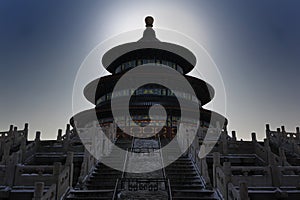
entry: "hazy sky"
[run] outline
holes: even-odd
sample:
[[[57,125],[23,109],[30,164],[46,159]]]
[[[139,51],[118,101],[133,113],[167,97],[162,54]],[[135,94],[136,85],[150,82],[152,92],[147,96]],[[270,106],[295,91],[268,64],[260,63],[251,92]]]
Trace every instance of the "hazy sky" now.
[[[0,0],[0,130],[7,130],[11,123],[21,128],[26,121],[30,125],[30,138],[34,137],[35,130],[41,130],[43,139],[56,137],[57,129],[64,128],[72,114],[72,91],[77,71],[87,54],[99,43],[111,36],[127,31],[144,27],[144,16],[153,15],[155,19],[155,27],[173,29],[189,36],[205,47],[217,65],[223,78],[227,96],[227,117],[229,121],[229,130],[236,130],[239,138],[249,138],[251,132],[256,131],[259,139],[264,137],[265,123],[270,123],[272,130],[284,124],[287,130],[294,131],[296,126],[300,126],[299,88],[300,64],[300,1],[294,1],[232,1],[163,1],[159,0],[143,1],[77,1],[73,0],[67,1],[8,1]]]

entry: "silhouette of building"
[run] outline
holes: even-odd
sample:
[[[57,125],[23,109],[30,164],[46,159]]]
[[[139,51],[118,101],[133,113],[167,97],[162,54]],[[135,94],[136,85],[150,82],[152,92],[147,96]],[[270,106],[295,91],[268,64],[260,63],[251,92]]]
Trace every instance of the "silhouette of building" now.
[[[34,141],[28,141],[28,123],[22,131],[11,125],[9,130],[5,132],[0,132],[0,199],[33,199],[37,200],[56,199],[213,199],[240,200],[255,199],[300,199],[300,133],[298,127],[295,134],[286,132],[284,127],[271,132],[269,125],[266,125],[266,138],[263,142],[257,141],[256,134],[252,133],[252,141],[238,141],[234,131],[229,135],[227,129],[227,121],[223,116],[202,107],[212,99],[214,92],[213,87],[201,80],[185,75],[195,67],[196,58],[188,49],[174,44],[159,41],[156,37],[153,28],[153,18],[146,17],[146,30],[139,41],[114,47],[105,54],[102,61],[104,66],[112,75],[96,79],[86,86],[84,94],[89,101],[95,104],[95,108],[81,112],[71,118],[64,135],[60,129],[56,140],[40,140],[41,132],[37,132]],[[117,147],[136,153],[149,153],[161,155],[169,152],[163,152],[162,147],[166,146],[177,134],[179,121],[187,119],[180,119],[180,108],[177,98],[199,106],[199,112],[201,113],[200,124],[195,138],[188,150],[181,155],[176,161],[167,166],[153,172],[137,174],[125,171],[126,167],[130,167],[130,160],[127,154],[120,155],[115,153]],[[160,65],[174,69],[187,79],[195,91],[196,97],[184,91],[177,91],[177,96],[169,89],[158,84],[150,84],[144,85],[135,90],[125,90],[112,92],[114,87],[120,78],[130,70],[138,66],[150,63]],[[127,96],[131,96],[129,107],[130,114],[135,123],[139,125],[138,130],[133,131],[129,120],[122,116],[117,116],[125,128],[121,130],[115,122],[111,108],[111,97],[121,102]],[[158,120],[149,127],[148,108],[158,103],[166,107],[167,119]],[[91,145],[83,145],[84,137],[78,137],[90,130],[97,134],[100,129],[108,136],[100,138],[100,142],[90,141]],[[212,130],[221,131],[219,139],[211,143],[203,142],[205,137]],[[125,166],[121,172],[103,164],[107,156],[119,165]],[[198,156],[200,148],[209,149],[213,149],[204,159]],[[97,160],[90,152],[101,152],[101,159]],[[165,123],[164,127],[157,134],[153,135],[157,128]],[[189,119],[191,126],[200,119]],[[131,131],[139,135],[129,135]],[[180,150],[179,146],[171,151]],[[108,142],[114,143],[112,147]]]

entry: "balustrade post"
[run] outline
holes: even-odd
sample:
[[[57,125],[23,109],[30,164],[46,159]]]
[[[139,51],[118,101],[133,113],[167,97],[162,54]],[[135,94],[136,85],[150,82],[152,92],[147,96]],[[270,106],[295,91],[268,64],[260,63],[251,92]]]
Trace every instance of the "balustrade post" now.
[[[54,164],[53,171],[53,175],[56,181],[56,199],[59,199],[60,198],[59,194],[60,196],[60,191],[59,193],[60,187],[60,175],[62,164],[59,162],[55,162]]]
[[[27,142],[28,140],[28,132],[29,128],[28,127],[28,123],[25,123],[23,133],[24,131],[24,137],[26,140]]]
[[[4,160],[4,163],[7,164],[9,157],[11,145],[8,143],[4,143],[3,158],[2,160]]]
[[[217,167],[220,167],[220,153],[218,152],[214,152],[213,155],[213,187],[216,188],[217,188],[217,176],[216,171]]]
[[[57,141],[62,141],[62,129],[60,129],[58,130]]]
[[[35,144],[35,151],[37,152],[40,146],[40,139],[41,133],[42,132],[38,131],[37,130],[34,142]]]
[[[23,139],[22,137],[21,144],[21,148],[20,146],[21,152],[21,162],[24,163],[24,162],[26,158],[25,159],[26,151],[26,140],[28,140],[24,137]]]
[[[17,144],[18,141],[17,140],[18,131],[17,127],[14,127],[13,132],[11,136],[12,140],[12,144]]]
[[[232,140],[235,141],[237,140],[236,133],[236,131],[232,131]]]
[[[224,176],[225,192],[225,196],[227,200],[228,198],[228,185],[231,180],[231,163],[229,162],[224,162],[223,165],[223,170],[225,177]]]
[[[256,134],[254,131],[252,134],[251,132],[252,142],[255,143],[257,142]]]
[[[286,165],[284,164],[288,161],[287,160],[284,149],[279,147],[279,154],[281,162],[281,165],[284,166]]]
[[[270,125],[268,124],[266,124],[266,138],[269,139],[270,139],[270,131],[271,133],[270,129]]]
[[[71,188],[73,181],[73,172],[74,168],[73,163],[74,153],[72,152],[68,152],[67,156],[66,165],[67,166],[69,166],[69,185]]]
[[[33,200],[42,200],[44,191],[44,182],[36,182],[35,184],[34,195]]]
[[[239,190],[240,200],[249,200],[248,191],[248,187],[246,182],[243,181],[239,183]]]
[[[298,139],[298,143],[300,143],[300,131],[299,127],[296,127],[296,138]]]

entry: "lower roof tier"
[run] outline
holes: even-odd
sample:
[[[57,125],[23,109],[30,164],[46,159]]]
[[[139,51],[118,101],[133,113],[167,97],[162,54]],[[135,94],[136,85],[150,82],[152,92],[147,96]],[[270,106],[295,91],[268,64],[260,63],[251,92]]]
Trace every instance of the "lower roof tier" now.
[[[85,96],[91,103],[96,104],[98,100],[108,94],[112,93],[115,86],[124,73],[120,74],[110,75],[96,79],[87,85],[84,90],[84,94]],[[213,87],[204,81],[200,79],[186,75],[183,75],[190,84],[194,91],[196,96],[201,103],[201,105],[204,105],[211,101],[211,100],[214,96],[214,91]],[[174,81],[177,81],[177,79],[171,76],[166,75],[166,79],[174,79]],[[141,74],[141,76],[149,77],[150,76],[154,76],[150,74]],[[185,92],[185,89],[182,85],[182,88],[180,92]],[[131,91],[127,91],[127,92],[131,94]],[[113,93],[118,92],[122,92],[120,91],[116,91]],[[158,84],[154,84],[152,85],[156,85]],[[130,90],[130,88],[127,89]],[[143,77],[138,77],[141,78]]]
[[[70,119],[70,124],[74,127],[75,127],[75,123],[77,128],[81,128],[88,127],[96,120],[100,123],[99,124],[111,123],[114,121],[112,115],[111,111],[104,111],[94,108],[92,109],[86,110],[79,113],[74,116]],[[216,113],[216,112],[201,108],[200,109],[200,124],[207,124],[207,126],[211,126],[216,127],[218,123],[221,127],[227,126],[228,122],[226,118],[220,114]],[[144,120],[145,113],[137,113],[136,115],[132,116],[133,120],[140,120],[138,119]],[[179,113],[174,111],[175,112],[168,116],[169,117],[175,117],[177,120],[181,118]],[[120,116],[118,117],[122,117],[124,116]]]

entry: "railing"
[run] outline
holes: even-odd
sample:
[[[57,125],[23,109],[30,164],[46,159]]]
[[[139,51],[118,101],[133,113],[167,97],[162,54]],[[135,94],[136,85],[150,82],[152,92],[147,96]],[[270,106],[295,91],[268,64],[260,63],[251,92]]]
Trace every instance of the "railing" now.
[[[168,189],[169,200],[172,200],[172,193],[170,181],[171,180],[167,179]]]
[[[126,171],[125,173],[125,171],[126,169],[128,156],[129,150],[127,147],[127,149],[124,162],[122,173],[122,178],[126,177],[125,176]],[[134,137],[131,142],[131,145],[130,150],[132,151],[134,143]]]
[[[0,185],[4,185],[5,178],[6,174],[6,165],[0,165]]]
[[[149,153],[154,152],[160,150],[159,148],[155,147],[144,147],[146,148],[140,147],[135,147],[131,149],[133,151],[131,152],[140,153]]]
[[[162,170],[163,174],[163,178],[166,178],[165,168],[164,163],[163,156],[162,152],[161,145],[160,137],[158,137],[159,148],[160,152],[159,150],[160,153],[162,166],[163,167]]]
[[[115,186],[113,195],[112,200],[113,200],[117,199],[117,195],[119,182],[119,179],[117,179]]]
[[[167,186],[168,179],[156,178],[144,178],[146,179],[140,178],[124,178],[120,180],[120,188],[121,190],[136,191],[140,190],[141,191],[146,191],[144,190],[152,191],[156,191],[160,190],[162,191],[166,191],[168,190],[166,186]]]
[[[172,200],[172,195],[170,181],[171,180],[167,179],[165,169],[163,157],[161,146],[161,142],[160,137],[158,137],[159,147],[161,159],[162,164],[162,168],[163,178],[167,180],[167,188],[168,192],[169,200]]]
[[[48,189],[46,193],[44,193],[42,199],[47,200],[55,200],[56,198],[56,192],[57,194],[56,188],[56,184],[52,184],[49,189]]]
[[[118,192],[121,191],[145,191],[147,190],[151,192],[152,191],[165,191],[167,196],[169,200],[172,200],[172,194],[170,180],[166,178],[166,173],[164,167],[164,165],[162,169],[163,178],[126,178],[125,176],[125,172],[127,164],[129,151],[128,147],[126,154],[123,169],[122,178],[118,179],[117,180],[115,185],[112,199],[114,200],[118,198]],[[147,153],[158,150],[160,151],[161,161],[163,166],[163,160],[161,148],[161,144],[160,137],[158,141],[159,143],[159,147],[145,148],[135,148],[134,146],[134,142],[135,138],[133,138],[131,144],[130,151],[133,152],[144,152],[144,149]]]
[[[238,190],[237,189],[232,183],[228,183],[228,198],[229,200],[240,199],[240,195]]]
[[[122,177],[122,180],[125,176],[125,173],[127,162],[128,155],[129,149],[128,147],[126,153],[125,157],[124,162],[122,173],[121,179]],[[117,198],[118,187],[119,185],[120,179],[118,178],[116,182],[113,195],[112,200],[118,199]],[[133,142],[134,138],[133,140],[132,138],[130,150],[131,149],[133,148]],[[116,139],[115,143],[117,141]]]
[[[150,191],[148,192],[157,191],[165,191],[167,196],[168,195],[170,200],[172,200],[172,198],[170,186],[169,179],[155,179],[147,178],[149,179],[135,178],[120,178],[122,179],[117,179],[116,186],[115,186],[113,195],[112,200],[116,200],[118,195],[119,190],[120,191]]]
[[[128,155],[128,147],[127,149],[124,162],[122,173],[122,178],[126,177],[125,176],[125,172],[127,163]]]

